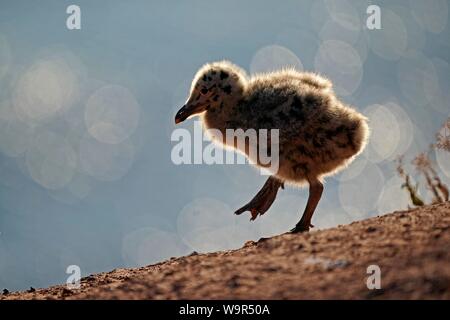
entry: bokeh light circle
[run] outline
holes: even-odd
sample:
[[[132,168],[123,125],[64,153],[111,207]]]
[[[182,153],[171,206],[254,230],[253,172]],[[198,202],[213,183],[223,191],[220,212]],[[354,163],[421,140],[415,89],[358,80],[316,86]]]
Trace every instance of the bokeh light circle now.
[[[439,93],[439,82],[436,70],[432,62],[425,56],[421,53],[416,51],[408,51],[405,55],[399,62],[397,66],[397,71],[398,81],[402,94],[408,99],[410,103],[423,108]]]
[[[9,101],[0,101],[0,151],[11,157],[16,157],[24,153],[28,147],[33,134],[33,128],[18,118],[15,113],[14,109]]]
[[[290,27],[285,29],[281,30],[279,34],[277,35],[275,43],[278,45],[290,48],[290,50],[297,54],[302,64],[305,69],[312,69],[315,55],[320,43],[320,39],[316,33],[310,30]]]
[[[234,246],[242,245],[242,243],[236,244],[233,234],[235,223],[235,217],[230,207],[218,200],[210,198],[197,198],[188,204],[182,209],[177,218],[177,227],[178,233],[182,240],[195,251],[202,252],[207,252],[228,249]]]
[[[399,210],[403,210],[407,209],[410,204],[410,199],[407,190],[402,187],[404,180],[398,176],[394,176],[386,182],[381,196],[378,204],[377,209],[379,214],[385,214],[393,212]]]
[[[338,23],[345,28],[352,29],[356,30],[360,28],[361,24],[361,20],[359,16],[358,12],[349,1],[345,0],[325,0],[324,3],[327,10],[332,20]]]
[[[344,42],[350,44],[358,53],[362,62],[367,59],[368,50],[368,46],[367,39],[361,31],[360,25],[346,24],[342,24],[337,22],[333,19],[328,19],[324,24],[322,28],[319,33],[319,36],[322,41],[332,40],[336,40]]]
[[[448,1],[444,0],[423,1],[419,0],[410,0],[410,3],[412,14],[416,21],[424,28],[428,31],[434,33],[440,33],[444,31],[447,25],[448,21]]]
[[[367,164],[369,160],[367,158],[367,151],[365,151],[359,155],[343,170],[337,175],[335,177],[337,180],[342,181],[348,181],[358,176],[363,171]]]
[[[350,44],[337,40],[327,40],[322,43],[315,58],[315,69],[319,72],[330,78],[334,83],[335,90],[338,94],[346,96],[352,94],[359,86],[361,82],[363,74],[362,61],[357,51]]]
[[[397,147],[388,160],[395,160],[397,157],[406,153],[410,147],[413,141],[414,137],[414,126],[407,112],[398,104],[394,102],[387,102],[383,104],[395,116],[400,132],[400,136],[399,141]]]
[[[128,171],[131,167],[133,163],[135,155],[135,146],[128,140],[118,144],[114,144],[102,143],[97,140],[87,135],[81,139],[79,149],[79,157],[81,168],[87,174],[99,180],[106,181],[113,181],[121,179]]]
[[[310,13],[311,19],[311,25],[312,27],[315,31],[317,34],[323,27],[323,26],[326,22],[327,21],[331,19],[329,12],[329,10],[326,6],[324,1],[313,1],[311,7]]]
[[[64,188],[55,190],[49,190],[49,194],[51,197],[59,202],[70,205],[77,203],[86,198],[89,194],[92,188],[90,178],[80,173],[76,173],[71,180]]]
[[[85,115],[85,122],[89,133],[100,142],[113,144],[117,144],[128,138],[134,131],[138,125],[140,114],[140,107],[134,96],[129,89],[118,85],[107,85],[95,91],[89,98],[86,104]]]
[[[394,61],[402,57],[408,47],[408,35],[406,27],[401,17],[389,9],[382,9],[382,28],[378,30],[367,30],[366,34],[368,37],[370,46],[374,53],[384,59]]]
[[[303,65],[299,58],[289,49],[279,45],[269,45],[258,50],[253,57],[250,66],[250,71],[252,74],[259,73],[275,71],[284,68],[292,67],[299,71],[303,71]]]
[[[23,119],[29,121],[37,121],[49,118],[71,106],[78,92],[78,85],[76,75],[67,63],[61,59],[43,59],[37,61],[22,74],[17,83],[14,94],[14,104],[16,112]]]
[[[425,82],[424,87],[425,87],[424,92],[427,97],[427,100],[430,101],[429,106],[435,110],[447,116],[450,108],[449,104],[450,98],[450,66],[448,62],[443,60],[439,58],[434,58],[429,61],[433,64],[433,68],[429,67],[430,75],[427,82]]]
[[[77,158],[76,153],[72,147],[65,138],[51,131],[42,131],[35,136],[26,153],[26,164],[30,175],[34,180],[45,188],[54,190],[59,189],[67,185],[71,180],[75,173],[77,166]]]
[[[339,198],[342,208],[355,219],[359,219],[366,218],[369,213],[376,208],[384,188],[385,179],[383,173],[377,165],[369,162],[361,173],[354,178],[346,181],[342,181],[339,183],[338,190]]]
[[[416,22],[412,15],[411,10],[409,10],[408,6],[397,4],[391,7],[392,11],[400,17],[406,29],[407,33],[407,44],[408,50],[419,50],[419,51],[423,49],[426,43],[426,30]]]
[[[329,40],[339,40],[348,43],[354,44],[358,41],[360,33],[360,27],[352,25],[347,26],[339,23],[334,20],[329,20],[325,22],[325,23],[319,34],[320,38],[324,41]]]
[[[390,109],[383,105],[371,105],[364,110],[364,114],[368,117],[371,131],[370,136],[369,143],[367,147],[367,157],[374,162],[379,162],[390,158],[396,151],[400,142],[401,132],[398,121],[394,113]]]

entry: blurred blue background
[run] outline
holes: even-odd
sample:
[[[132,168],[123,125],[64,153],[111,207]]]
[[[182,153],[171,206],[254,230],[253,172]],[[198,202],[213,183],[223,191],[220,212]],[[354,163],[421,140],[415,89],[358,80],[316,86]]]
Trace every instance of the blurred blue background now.
[[[83,275],[124,267],[140,266],[194,251],[207,252],[241,247],[245,241],[288,231],[299,220],[308,191],[290,188],[281,192],[270,212],[251,223],[248,216],[235,217],[232,212],[248,201],[259,189],[266,178],[247,165],[174,165],[171,160],[173,115],[185,101],[193,75],[203,63],[227,58],[252,73],[268,71],[289,65],[301,70],[317,71],[331,78],[339,97],[368,116],[372,131],[371,141],[365,152],[345,171],[327,180],[325,194],[313,219],[316,229],[330,227],[408,207],[408,198],[395,171],[395,158],[401,154],[411,157],[427,149],[441,125],[450,114],[450,34],[448,22],[448,0],[376,1],[381,9],[382,30],[368,30],[366,25],[368,1],[325,0],[269,1],[80,1],[12,1],[0,0],[0,289],[17,290],[66,282],[66,266],[79,265]],[[71,3],[81,7],[81,30],[68,30],[66,9]],[[450,181],[450,159],[447,153],[431,154],[445,183]],[[188,121],[181,126],[192,132],[194,121]],[[407,169],[414,172],[407,161]]]

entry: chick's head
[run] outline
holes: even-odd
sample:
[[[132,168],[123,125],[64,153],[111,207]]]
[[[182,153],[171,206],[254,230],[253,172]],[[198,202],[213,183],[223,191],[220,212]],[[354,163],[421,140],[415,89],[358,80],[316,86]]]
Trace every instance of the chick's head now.
[[[245,90],[246,81],[246,74],[241,68],[227,61],[222,61],[204,65],[196,74],[192,83],[189,96],[184,106],[177,113],[175,119],[175,123],[180,123],[192,116],[201,114],[209,111],[214,112],[227,106],[231,102],[239,100],[242,96]]]

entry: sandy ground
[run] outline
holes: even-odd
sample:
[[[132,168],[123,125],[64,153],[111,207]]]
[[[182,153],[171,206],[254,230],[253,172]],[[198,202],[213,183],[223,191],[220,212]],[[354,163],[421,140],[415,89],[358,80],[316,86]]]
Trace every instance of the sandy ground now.
[[[157,264],[136,269],[117,269],[110,272],[93,275],[83,278],[81,288],[77,290],[70,290],[63,286],[56,286],[31,292],[19,292],[0,295],[0,299],[450,299],[450,202],[447,203],[394,213],[330,229],[315,231],[305,234],[286,234],[245,244],[243,248],[237,250],[205,254],[194,253],[189,256],[173,259]],[[381,272],[381,290],[371,290],[366,287],[368,265],[379,265]]]

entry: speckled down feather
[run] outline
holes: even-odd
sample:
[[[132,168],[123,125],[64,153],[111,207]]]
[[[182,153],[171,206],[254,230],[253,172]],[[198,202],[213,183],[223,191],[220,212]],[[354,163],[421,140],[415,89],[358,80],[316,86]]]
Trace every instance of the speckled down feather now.
[[[227,129],[279,129],[279,153],[280,158],[279,171],[275,174],[280,180],[293,183],[301,183],[309,177],[320,178],[336,172],[350,163],[365,147],[369,133],[367,119],[354,109],[337,99],[329,80],[316,74],[300,72],[290,69],[248,77],[245,71],[229,62],[223,61],[205,65],[198,71],[191,88],[191,102],[199,101],[208,104],[202,116],[205,127],[218,129],[223,132]],[[206,89],[211,93],[205,102],[203,94],[196,94],[196,90]]]

